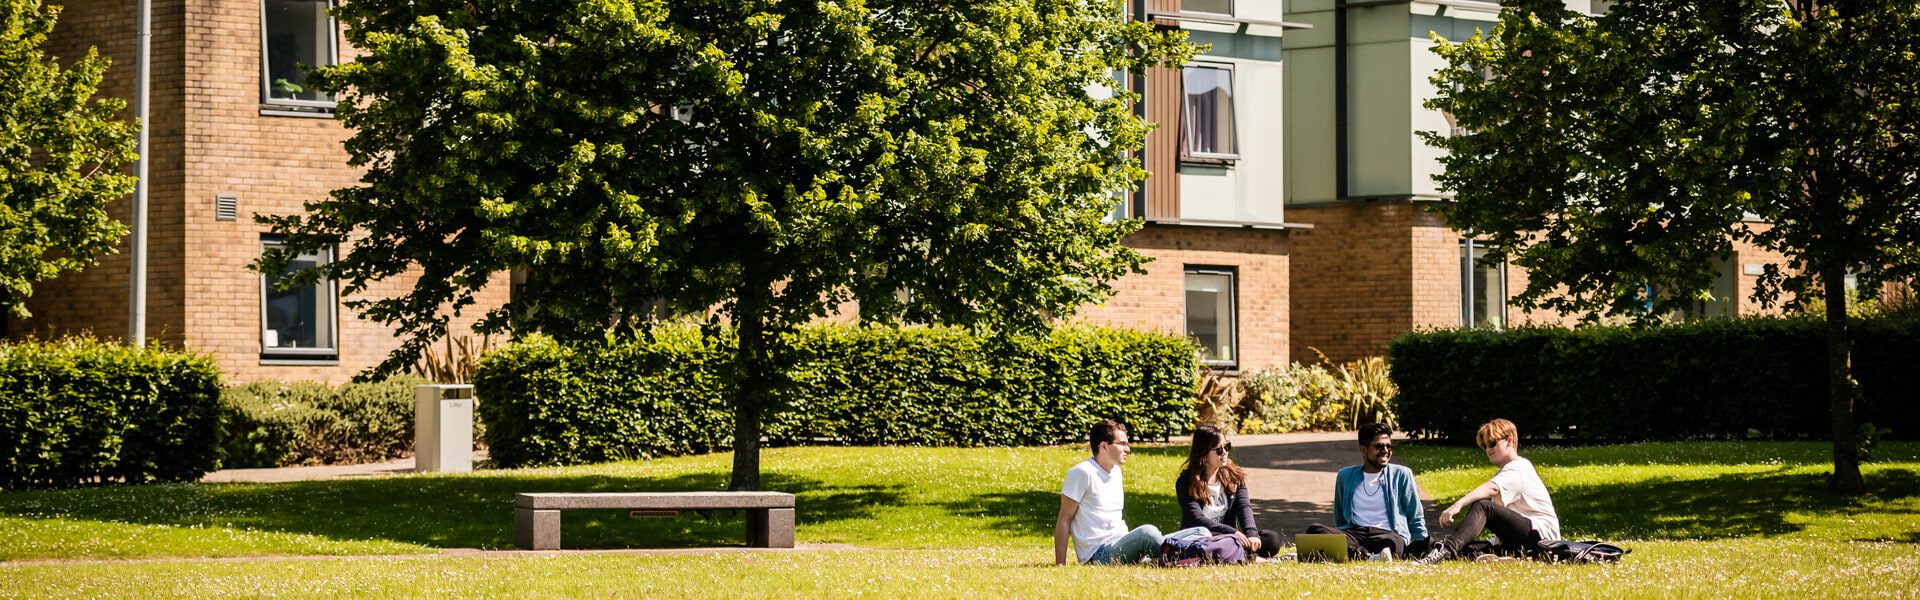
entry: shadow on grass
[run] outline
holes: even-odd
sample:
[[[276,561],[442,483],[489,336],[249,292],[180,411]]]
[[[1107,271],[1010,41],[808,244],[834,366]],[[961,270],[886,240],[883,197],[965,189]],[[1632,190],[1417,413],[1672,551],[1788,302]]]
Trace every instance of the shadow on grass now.
[[[1870,498],[1841,497],[1827,491],[1825,473],[1788,473],[1788,466],[1771,473],[1755,474],[1732,474],[1706,479],[1661,479],[1619,484],[1562,486],[1551,491],[1566,534],[1580,538],[1623,539],[1717,539],[1776,536],[1802,531],[1807,525],[1787,520],[1791,512],[1816,520],[1843,519],[1849,511],[1865,508],[1883,514],[1920,515],[1920,510],[1867,504],[1920,496],[1920,476],[1907,469],[1884,469],[1868,478]],[[1920,542],[1920,532],[1909,532],[1901,541]]]
[[[412,477],[257,484],[207,484],[130,486],[0,494],[0,515],[32,519],[48,518],[184,527],[237,527],[257,531],[305,534],[340,540],[384,540],[447,548],[512,548],[513,494],[524,492],[635,492],[712,491],[726,488],[727,473],[713,472],[658,478],[571,476]],[[619,547],[668,547],[745,545],[745,515],[739,511],[686,512],[677,518],[627,518],[625,511],[565,511],[562,543],[568,548]],[[763,489],[796,493],[796,520],[801,525],[872,517],[874,507],[902,502],[905,485],[838,485],[807,477],[770,473],[763,475]]]
[[[1012,535],[1052,536],[1061,501],[1058,490],[1033,490],[978,494],[938,504],[942,509],[952,515],[981,520],[981,527]],[[1155,494],[1130,491],[1126,496],[1125,521],[1131,527],[1152,523],[1164,533],[1172,532],[1179,523],[1179,511],[1171,494]]]

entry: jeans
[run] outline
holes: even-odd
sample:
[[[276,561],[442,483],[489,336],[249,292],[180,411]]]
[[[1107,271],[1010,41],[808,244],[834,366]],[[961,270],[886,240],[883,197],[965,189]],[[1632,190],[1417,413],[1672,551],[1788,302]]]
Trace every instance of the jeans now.
[[[1139,562],[1143,558],[1157,556],[1164,537],[1154,525],[1148,524],[1139,526],[1117,540],[1098,547],[1086,564],[1131,564]]]
[[[1484,530],[1492,532],[1498,539],[1496,550],[1501,555],[1518,557],[1529,556],[1537,552],[1541,538],[1529,519],[1513,510],[1490,499],[1484,499],[1474,502],[1458,522],[1454,533],[1441,542],[1451,553],[1458,554]]]
[[[1316,523],[1306,528],[1306,533],[1315,534],[1346,534],[1350,559],[1361,559],[1384,550],[1392,550],[1392,558],[1401,559],[1423,556],[1429,546],[1429,540],[1424,539],[1409,543],[1391,530],[1375,527],[1354,527],[1346,529],[1339,529]]]

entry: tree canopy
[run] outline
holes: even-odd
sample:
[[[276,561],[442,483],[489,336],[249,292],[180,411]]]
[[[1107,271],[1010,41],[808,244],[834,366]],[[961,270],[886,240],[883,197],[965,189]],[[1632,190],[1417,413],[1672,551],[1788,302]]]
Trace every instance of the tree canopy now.
[[[1138,224],[1106,219],[1118,193],[1146,176],[1128,152],[1140,147],[1149,128],[1132,110],[1133,93],[1101,93],[1117,74],[1190,57],[1180,34],[1126,21],[1112,0],[679,0],[476,2],[465,0],[355,0],[335,10],[360,58],[315,72],[317,85],[342,96],[337,117],[355,132],[346,145],[354,164],[367,168],[362,184],[308,205],[309,214],[266,218],[288,243],[257,266],[276,273],[295,252],[352,244],[343,259],[289,278],[289,285],[336,277],[350,296],[383,279],[418,275],[406,295],[355,301],[366,317],[396,325],[405,341],[377,370],[398,371],[447,329],[449,310],[466,308],[495,273],[519,269],[526,279],[513,301],[487,313],[478,330],[545,333],[564,340],[592,339],[646,317],[651,307],[717,308],[740,334],[735,488],[757,487],[758,418],[768,381],[767,346],[781,330],[857,301],[861,319],[928,321],[1032,330],[1110,293],[1107,282],[1137,269],[1142,257],[1118,242]]]
[[[1920,267],[1920,5],[1892,0],[1691,2],[1678,0],[1626,0],[1591,18],[1551,0],[1508,2],[1494,31],[1436,49],[1450,64],[1434,78],[1442,93],[1426,105],[1453,114],[1467,135],[1423,134],[1429,143],[1448,151],[1439,183],[1455,197],[1445,211],[1451,225],[1492,243],[1492,260],[1506,259],[1528,270],[1530,280],[1513,304],[1570,313],[1628,315],[1645,321],[1706,296],[1735,239],[1784,254],[1789,264],[1768,267],[1754,296],[1765,303],[1826,299],[1838,490],[1859,492],[1844,278],[1856,274],[1860,293],[1871,299],[1888,281],[1911,281]]]
[[[116,98],[93,99],[109,61],[91,50],[64,69],[42,49],[60,11],[35,0],[0,0],[0,308],[22,318],[29,316],[25,303],[36,283],[95,264],[99,255],[112,253],[129,228],[107,216],[106,204],[133,191],[134,178],[117,168],[135,158],[135,126],[116,117],[124,102]]]

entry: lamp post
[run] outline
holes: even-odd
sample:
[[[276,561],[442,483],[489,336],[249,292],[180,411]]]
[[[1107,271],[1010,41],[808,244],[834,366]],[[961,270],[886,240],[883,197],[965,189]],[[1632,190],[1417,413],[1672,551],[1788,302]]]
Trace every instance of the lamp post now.
[[[130,283],[130,318],[128,343],[135,348],[144,347],[145,338],[147,253],[146,242],[148,153],[151,20],[151,0],[138,0],[136,51],[135,98],[135,116],[139,124],[135,166],[136,187],[134,193],[131,222]]]

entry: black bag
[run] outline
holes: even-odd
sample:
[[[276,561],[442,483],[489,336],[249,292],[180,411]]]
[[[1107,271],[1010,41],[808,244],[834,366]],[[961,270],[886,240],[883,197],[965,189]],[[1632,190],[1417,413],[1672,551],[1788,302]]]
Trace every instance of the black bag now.
[[[1554,563],[1618,563],[1624,555],[1629,554],[1632,550],[1611,543],[1596,541],[1572,541],[1559,540],[1541,543],[1542,557]]]

